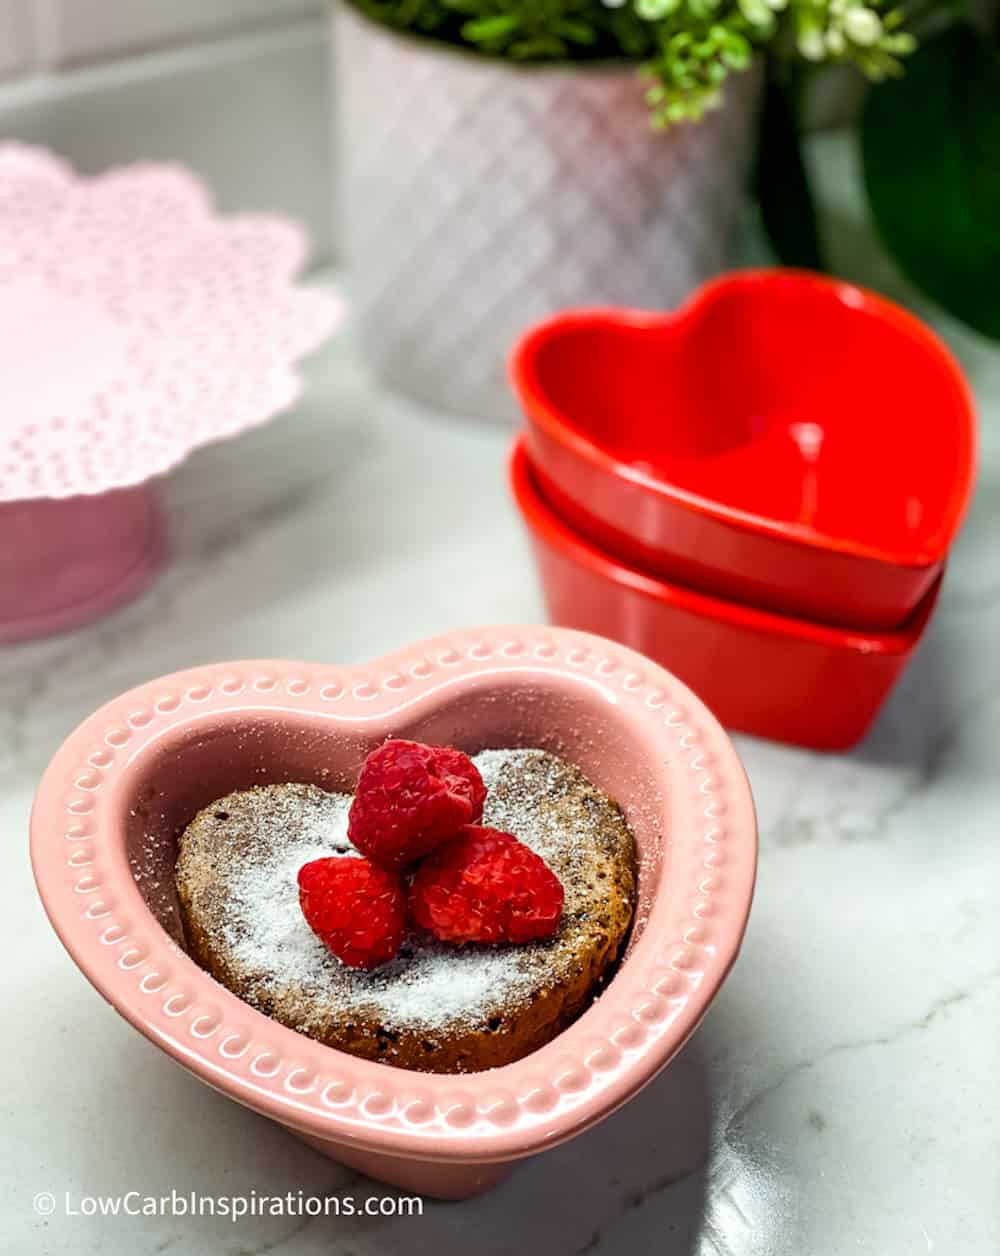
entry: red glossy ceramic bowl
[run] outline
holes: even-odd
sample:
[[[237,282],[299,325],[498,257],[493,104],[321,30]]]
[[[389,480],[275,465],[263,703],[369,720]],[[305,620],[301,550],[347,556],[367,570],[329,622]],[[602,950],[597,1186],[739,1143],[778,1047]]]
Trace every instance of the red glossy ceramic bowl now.
[[[748,607],[672,584],[639,571],[602,552],[566,524],[539,492],[523,442],[516,444],[511,461],[511,480],[515,499],[530,532],[551,622],[599,634],[619,641],[669,668],[698,694],[725,725],[741,731],[822,750],[846,749],[861,738],[918,644],[937,600],[940,576],[904,628],[891,632],[852,631]]]
[[[856,629],[901,628],[935,584],[971,496],[976,462],[975,414],[961,369],[937,337],[919,321],[886,300],[839,281],[798,271],[739,272],[708,285],[676,315],[602,310],[564,313],[528,332],[512,355],[513,382],[526,412],[528,448],[545,495],[566,521],[604,550],[665,577],[729,599]]]

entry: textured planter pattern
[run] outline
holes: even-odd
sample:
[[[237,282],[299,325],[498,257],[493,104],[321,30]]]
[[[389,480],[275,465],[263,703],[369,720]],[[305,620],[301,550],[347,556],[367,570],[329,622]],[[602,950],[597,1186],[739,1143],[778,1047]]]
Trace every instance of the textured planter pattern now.
[[[505,380],[505,359],[517,336],[529,323],[566,306],[609,304],[654,308],[671,308],[725,264],[729,242],[741,211],[746,172],[752,151],[759,81],[755,74],[735,77],[725,106],[697,126],[680,126],[666,136],[650,130],[641,82],[633,69],[516,67],[387,32],[341,4],[335,15],[336,82],[339,90],[342,223],[360,333],[368,359],[387,382],[426,402],[468,415],[513,419],[516,409]]]

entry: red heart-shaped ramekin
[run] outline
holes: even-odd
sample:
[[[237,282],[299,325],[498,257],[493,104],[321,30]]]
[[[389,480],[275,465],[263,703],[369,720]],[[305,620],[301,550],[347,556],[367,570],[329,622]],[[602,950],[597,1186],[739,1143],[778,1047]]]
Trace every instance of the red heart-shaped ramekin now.
[[[750,789],[732,743],[702,703],[674,677],[638,654],[590,635],[549,628],[500,627],[440,637],[364,666],[342,668],[284,662],[243,662],[210,666],[165,677],[123,695],[86,720],[58,750],[41,783],[32,818],[31,848],[36,879],[49,919],[82,972],[125,1018],[174,1058],[212,1086],[286,1126],[325,1153],[397,1186],[445,1197],[461,1197],[489,1187],[517,1160],[574,1136],[625,1102],[667,1063],[697,1026],[736,956],[747,920],[755,876],[756,828]],[[637,837],[641,898],[627,952],[610,984],[589,1010],[548,1046],[505,1068],[464,1076],[420,1074],[358,1059],[310,1040],[258,1013],[209,977],[181,949],[172,875],[178,832],[202,806],[236,788],[291,779],[349,790],[366,751],[390,734],[464,747],[539,746],[569,757],[621,803]]]
[[[854,745],[864,734],[918,646],[935,607],[941,583],[940,577],[907,622],[892,633],[852,630],[784,615],[716,597],[659,579],[609,556],[567,525],[545,499],[536,482],[521,439],[511,453],[510,474],[514,498],[530,535],[551,621],[618,640],[662,662],[698,692],[729,728],[822,750],[842,750]]]
[[[785,613],[861,629],[894,629],[904,623],[936,581],[970,499],[975,478],[976,436],[973,402],[961,370],[941,341],[922,323],[885,299],[842,282],[798,271],[741,271],[709,284],[677,314],[657,314],[618,310],[570,311],[529,330],[513,353],[511,374],[527,418],[528,450],[546,497],[570,525],[602,549],[653,574],[720,596]]]

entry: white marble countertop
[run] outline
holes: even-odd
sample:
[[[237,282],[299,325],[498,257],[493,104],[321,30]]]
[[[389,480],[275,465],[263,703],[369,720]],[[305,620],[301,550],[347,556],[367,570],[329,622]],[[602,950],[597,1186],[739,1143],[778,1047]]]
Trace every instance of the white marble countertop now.
[[[758,894],[742,957],[705,1022],[681,1056],[640,1099],[580,1139],[523,1166],[494,1194],[461,1204],[428,1204],[421,1218],[264,1219],[87,1217],[65,1215],[63,1195],[285,1193],[366,1195],[379,1189],[324,1159],[273,1125],[207,1089],[112,1014],[79,974],[48,927],[31,882],[25,834],[32,792],[49,755],[78,720],[123,689],[160,673],[222,657],[281,656],[351,662],[450,627],[542,617],[530,557],[506,491],[503,464],[509,433],[429,415],[377,391],[342,339],[310,365],[305,403],[269,428],[192,458],[164,487],[173,527],[173,563],[147,596],[101,624],[72,635],[0,650],[0,817],[11,851],[2,881],[5,994],[0,1249],[8,1253],[277,1256],[484,1253],[679,1253],[683,1256],[924,1256],[993,1256],[1000,1248],[999,1129],[995,1095],[1000,1053],[1000,772],[1000,352],[949,324],[946,329],[980,396],[984,464],[977,502],[954,556],[941,605],[926,643],[866,742],[850,755],[823,756],[738,737],[759,805],[762,848]],[[836,153],[826,168],[840,268],[894,284],[842,206]],[[31,1201],[42,1190],[57,1195],[56,1212],[39,1219]]]

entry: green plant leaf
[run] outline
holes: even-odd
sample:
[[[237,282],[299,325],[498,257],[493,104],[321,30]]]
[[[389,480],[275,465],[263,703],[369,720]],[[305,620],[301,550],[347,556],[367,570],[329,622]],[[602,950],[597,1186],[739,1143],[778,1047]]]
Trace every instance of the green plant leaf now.
[[[800,136],[789,87],[771,75],[768,82],[761,123],[755,182],[764,228],[781,262],[786,265],[822,271],[826,269],[814,202],[802,154]]]
[[[987,336],[1000,340],[1000,54],[968,25],[960,25],[934,38],[909,60],[905,78],[873,87],[867,100],[861,127],[864,176],[875,222],[891,253],[913,282],[938,303]]]
[[[462,30],[463,37],[473,43],[491,41],[509,35],[516,30],[520,22],[516,15],[503,15],[489,16],[470,20],[464,23]]]

